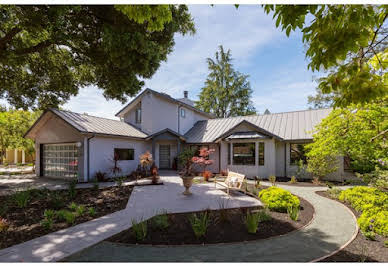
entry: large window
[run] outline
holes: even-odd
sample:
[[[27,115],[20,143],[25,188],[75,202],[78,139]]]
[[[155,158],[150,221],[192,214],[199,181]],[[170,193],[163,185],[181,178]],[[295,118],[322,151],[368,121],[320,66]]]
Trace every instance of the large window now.
[[[134,160],[134,149],[127,149],[115,148],[114,151],[115,154],[117,154],[119,159],[117,160]]]
[[[233,143],[233,165],[255,165],[255,143]]]
[[[74,143],[67,144],[42,144],[42,172],[43,176],[73,178],[77,177],[78,169],[78,146]]]
[[[290,146],[290,164],[294,165],[298,164],[298,163],[301,159],[305,165],[307,163],[307,159],[305,154],[306,152],[304,146],[304,144],[299,144],[291,143]]]
[[[259,165],[264,165],[264,151],[265,153],[264,146],[264,142],[260,142],[259,145],[259,152],[258,157],[259,155],[259,162],[258,160]]]

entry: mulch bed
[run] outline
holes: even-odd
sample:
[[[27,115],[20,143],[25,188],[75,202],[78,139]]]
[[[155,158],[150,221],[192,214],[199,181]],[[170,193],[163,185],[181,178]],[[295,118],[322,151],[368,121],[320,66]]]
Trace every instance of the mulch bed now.
[[[359,231],[355,239],[346,247],[335,254],[325,259],[321,260],[321,262],[388,262],[388,249],[384,245],[384,241],[388,241],[388,237],[383,237],[376,234],[376,237],[375,241],[369,240],[365,238],[363,234]],[[317,194],[321,196],[326,197],[330,199],[335,200],[347,206],[355,215],[357,218],[362,214],[355,210],[348,204],[340,201],[334,198],[331,198],[326,191],[318,191]]]
[[[132,186],[124,186],[120,187],[112,187],[95,190],[91,188],[83,189],[77,189],[77,193],[74,199],[70,199],[67,190],[50,191],[46,190],[32,190],[32,195],[27,207],[20,209],[12,199],[13,195],[1,196],[0,201],[2,206],[7,206],[7,209],[2,211],[3,213],[2,217],[8,221],[9,227],[6,232],[0,232],[0,249],[1,249],[33,239],[49,233],[73,226],[123,209],[125,208],[133,188]],[[73,202],[79,205],[84,205],[86,209],[85,214],[76,218],[75,222],[72,226],[64,222],[55,222],[52,229],[46,229],[40,224],[43,219],[43,214],[46,209],[51,209],[55,210],[64,209],[68,209],[67,206]],[[57,193],[61,198],[64,206],[60,207],[51,200],[53,193]],[[89,216],[87,209],[92,206],[96,211],[95,216]]]
[[[132,229],[126,230],[106,240],[112,242],[130,244],[174,245],[191,244],[206,244],[238,242],[262,239],[285,234],[300,228],[310,222],[313,217],[314,211],[313,206],[305,200],[300,198],[301,204],[301,209],[298,221],[292,221],[289,217],[287,213],[283,213],[268,211],[273,220],[260,223],[256,234],[248,234],[244,220],[246,212],[257,208],[247,208],[231,209],[227,210],[227,221],[221,219],[220,215],[223,210],[209,211],[210,219],[209,225],[207,231],[206,236],[200,239],[196,238],[188,218],[192,213],[186,213],[168,214],[169,228],[162,230],[153,228],[152,218],[147,221],[147,237],[142,241],[136,241]]]

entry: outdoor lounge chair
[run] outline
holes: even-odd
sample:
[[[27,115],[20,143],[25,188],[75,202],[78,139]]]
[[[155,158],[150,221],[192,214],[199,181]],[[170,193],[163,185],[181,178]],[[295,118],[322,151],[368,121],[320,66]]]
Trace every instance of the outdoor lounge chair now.
[[[245,175],[230,171],[228,171],[228,174],[224,181],[218,181],[217,178],[214,179],[215,187],[219,184],[227,189],[227,193],[229,196],[229,191],[232,190],[236,190],[242,192],[244,192],[242,188],[243,185],[245,180]]]

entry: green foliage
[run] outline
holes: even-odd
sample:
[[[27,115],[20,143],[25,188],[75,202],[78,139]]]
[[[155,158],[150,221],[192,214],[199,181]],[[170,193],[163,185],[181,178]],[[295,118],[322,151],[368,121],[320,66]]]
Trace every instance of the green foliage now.
[[[33,123],[34,123],[41,112],[32,112],[20,110],[9,109],[8,111],[5,109],[0,112],[0,159],[2,160],[5,155],[7,149],[24,149],[27,155],[32,155],[35,151],[35,147],[34,143],[31,139],[27,139],[23,137],[26,132]],[[5,166],[8,165],[8,162],[3,165]],[[1,68],[1,62],[0,64],[0,70]]]
[[[288,206],[287,211],[288,214],[291,220],[296,221],[298,220],[299,214],[299,206],[295,207],[297,206]]]
[[[93,217],[96,215],[96,211],[95,208],[91,207],[89,207],[88,212],[89,215]]]
[[[292,184],[296,184],[297,182],[297,180],[295,176],[292,176],[290,182]]]
[[[191,214],[189,217],[189,221],[193,230],[194,233],[197,238],[200,238],[206,235],[206,233],[210,220],[207,210],[203,212],[198,214]]]
[[[151,220],[151,224],[153,228],[160,230],[164,230],[168,228],[169,226],[168,216],[166,212],[163,213],[153,217]]]
[[[302,159],[297,162],[297,169],[295,174],[298,179],[304,179],[306,178],[308,173],[307,168],[308,168],[305,162]],[[303,156],[305,153],[305,145],[299,144],[301,145],[298,145],[300,150],[303,151]]]
[[[76,212],[76,216],[79,217],[84,215],[86,211],[86,210],[84,205],[79,205],[78,207],[77,205]]]
[[[270,214],[265,210],[261,211],[260,211],[256,213],[258,218],[259,223],[272,220],[272,218]]]
[[[388,169],[381,169],[380,167],[376,166],[375,170],[369,173],[364,173],[366,174],[359,175],[364,181],[373,186],[380,189],[387,191],[388,189]]]
[[[75,179],[73,180],[71,180],[68,184],[68,194],[71,199],[74,199],[77,193],[76,188],[77,180]]]
[[[387,95],[387,71],[388,65],[386,60],[387,56],[387,43],[383,41],[386,36],[386,22],[388,11],[388,7],[384,5],[377,6],[372,5],[264,5],[265,13],[273,12],[273,17],[276,21],[276,26],[285,31],[287,36],[293,31],[301,29],[303,36],[302,41],[307,45],[306,56],[310,61],[307,67],[315,71],[327,71],[328,75],[319,80],[318,91],[331,96],[335,106],[346,106],[352,103],[364,103]]]
[[[55,218],[56,214],[56,212],[55,211],[50,209],[46,209],[44,212],[44,215],[43,215],[45,219],[51,219],[51,220]]]
[[[142,87],[145,79],[151,78],[162,62],[167,60],[167,55],[173,50],[175,33],[187,34],[195,32],[193,21],[186,5],[122,5],[118,6],[108,5],[103,6],[93,5],[0,5],[0,33],[0,72],[3,76],[0,80],[0,93],[12,106],[25,108],[36,107],[44,108],[63,104],[78,93],[79,87],[94,84],[103,90],[104,98],[117,100],[124,102],[128,96],[132,98]]]
[[[0,233],[5,232],[8,230],[9,226],[9,222],[7,220],[0,217]]]
[[[259,214],[257,213],[252,213],[248,212],[246,215],[245,219],[245,223],[248,233],[253,234],[255,234],[257,231],[260,220],[259,222]]]
[[[183,166],[183,175],[186,176],[191,176],[192,174],[191,169],[192,171],[192,164],[193,166],[192,158],[194,157],[195,153],[195,151],[189,148],[185,148],[178,156],[178,160],[179,164]]]
[[[125,178],[126,177],[123,176],[115,178],[115,181],[118,187],[122,187],[123,183],[125,179]]]
[[[215,60],[209,58],[207,59],[208,67],[210,72],[205,83],[205,87],[202,88],[199,96],[199,100],[196,104],[196,107],[206,112],[212,113],[221,118],[245,115],[255,114],[256,111],[251,100],[252,89],[248,80],[248,75],[244,75],[234,69],[231,63],[232,59],[230,49],[226,52],[221,44],[215,55]]]
[[[375,188],[367,187],[354,187],[341,192],[339,200],[347,202],[356,210],[362,213],[358,219],[358,223],[360,227],[363,232],[367,232],[371,231],[383,236],[388,236],[388,194],[379,190]]]
[[[388,240],[385,240],[384,243],[384,245],[387,249],[388,247]]]
[[[65,221],[66,212],[69,212],[66,210],[62,210],[64,209],[56,211],[56,217],[58,221]]]
[[[50,194],[49,199],[49,203],[50,207],[56,210],[60,209],[65,206],[64,201],[64,200],[60,193],[56,191],[52,191]]]
[[[332,188],[328,190],[327,191],[327,192],[331,198],[333,198],[338,199],[340,194],[341,194],[342,190],[338,188]]]
[[[147,223],[146,221],[138,223],[135,219],[132,219],[132,226],[131,228],[134,235],[137,241],[141,241],[145,239],[147,235]]]
[[[75,202],[71,202],[68,207],[71,211],[76,211],[78,207],[78,206]]]
[[[16,203],[19,208],[25,208],[28,204],[29,201],[31,197],[30,195],[30,191],[28,190],[24,191],[21,191],[17,192],[13,195],[13,199],[15,203]]]
[[[269,181],[270,181],[272,186],[275,186],[276,184],[276,176],[272,175],[270,176],[269,177]]]
[[[53,210],[48,209],[44,211],[44,219],[41,221],[41,225],[47,230],[48,230],[52,229],[55,217],[56,217],[56,212]]]
[[[290,207],[298,207],[299,209],[300,203],[299,198],[293,195],[288,191],[284,189],[273,186],[259,192],[259,196],[262,202],[271,210],[282,212],[287,212],[289,206]]]
[[[322,154],[317,153],[314,149],[310,154],[308,158],[307,171],[313,174],[313,176],[318,179],[317,180],[318,182],[322,179],[327,175],[336,171],[338,168],[337,164],[338,162],[337,158],[334,156],[326,156]]]
[[[364,235],[366,239],[373,241],[375,241],[375,237],[376,237],[374,232],[370,231],[366,231],[368,232],[363,232],[363,236]]]
[[[72,225],[75,223],[76,218],[76,214],[72,212],[64,210],[64,211],[60,213],[61,219],[63,216],[63,218],[66,222],[67,224]]]

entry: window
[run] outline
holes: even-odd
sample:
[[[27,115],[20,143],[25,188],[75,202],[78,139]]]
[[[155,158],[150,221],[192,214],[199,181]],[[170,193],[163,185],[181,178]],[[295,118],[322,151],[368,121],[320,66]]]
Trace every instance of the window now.
[[[205,149],[209,150],[209,146],[207,145],[191,145],[190,148],[192,151],[196,151],[195,152],[194,156],[199,156],[199,152],[201,148],[205,148]],[[208,159],[207,157],[206,159]]]
[[[264,142],[260,142],[259,145],[258,150],[259,148],[258,154],[259,152],[258,157],[259,155],[259,160],[258,164],[260,165],[264,165]]]
[[[134,160],[134,149],[127,149],[115,148],[114,151],[115,154],[117,154],[119,159],[117,160]]]
[[[230,154],[231,156],[231,143],[228,143],[228,148],[227,155],[228,157],[227,160],[229,166],[231,163],[230,156],[231,158]]]
[[[43,176],[58,177],[62,177],[73,178],[77,177],[78,169],[78,157],[79,149],[76,143],[70,143],[66,144],[42,144],[42,172]]]
[[[255,143],[233,143],[233,165],[255,165]]]
[[[185,118],[185,109],[181,108],[180,109],[180,113],[181,117]]]
[[[136,123],[139,124],[141,123],[141,108],[137,108],[139,109],[136,109]]]
[[[306,153],[305,151],[304,144],[296,144],[291,143],[290,146],[290,164],[294,165],[298,164],[298,163],[301,159],[305,165],[307,162],[305,154]]]

